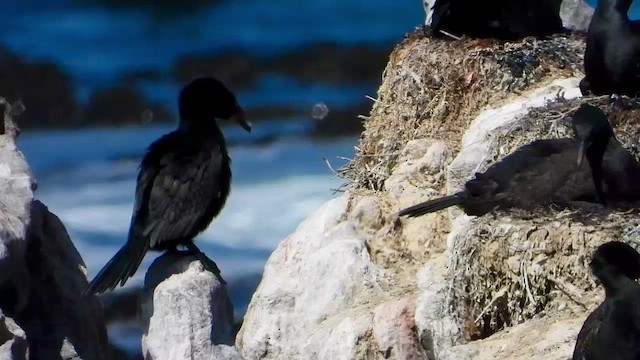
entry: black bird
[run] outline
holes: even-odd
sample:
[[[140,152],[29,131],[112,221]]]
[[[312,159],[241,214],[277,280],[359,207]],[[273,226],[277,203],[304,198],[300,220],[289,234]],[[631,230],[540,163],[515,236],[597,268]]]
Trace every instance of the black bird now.
[[[640,255],[630,245],[617,241],[612,241],[599,246],[594,253],[590,265],[591,270],[605,289],[605,299],[586,319],[578,335],[572,358],[574,360],[635,360],[640,359],[640,285],[633,280],[640,278]]]
[[[540,37],[565,32],[559,13],[562,0],[486,0],[482,1],[474,0],[435,0],[432,7],[433,11],[430,26],[436,36],[442,36],[441,29],[455,36],[467,36],[475,38],[493,38],[507,40],[514,40],[528,36],[535,36]]]
[[[549,139],[537,140],[521,147],[498,162],[489,167],[485,173],[476,173],[474,178],[465,183],[465,189],[455,194],[417,204],[399,212],[399,216],[416,217],[455,205],[459,206],[467,215],[481,216],[496,209],[518,208],[529,209],[542,204],[550,203],[556,192],[564,186],[568,179],[574,176],[579,169],[578,158],[586,153],[591,157],[589,161],[598,162],[598,153],[601,158],[603,149],[596,147],[604,141],[599,138],[610,137],[609,133],[600,131],[604,127],[609,125],[607,119],[599,117],[577,117],[583,120],[574,122],[573,126],[579,139]],[[597,153],[594,149],[602,151]]]
[[[586,104],[582,104],[573,115],[572,122],[572,126],[577,138],[580,139],[580,145],[577,160],[578,167],[580,167],[585,157],[589,163],[596,192],[599,201],[606,206],[606,197],[603,188],[603,158],[611,139],[615,137],[607,117],[602,110],[597,107]]]
[[[633,98],[640,89],[640,29],[638,24],[630,21],[627,14],[633,0],[599,0],[588,29],[584,59],[585,76],[580,83],[580,90],[583,95],[626,95]]]
[[[245,121],[242,110],[233,94],[216,78],[200,78],[191,82],[181,90],[179,97],[180,124],[176,130],[163,136],[151,145],[142,161],[138,177],[133,212],[127,241],[91,282],[85,293],[98,294],[124,284],[134,274],[148,250],[174,250],[181,244],[198,255],[205,266],[222,281],[218,267],[202,253],[192,241],[195,236],[206,229],[214,217],[218,215],[225,203],[230,190],[231,176],[230,162],[223,134],[217,124],[217,120],[235,120],[247,131],[251,130],[250,124]]]
[[[588,160],[592,173],[597,194],[603,204],[610,200],[614,202],[632,202],[640,200],[640,164],[633,155],[622,146],[615,137],[606,115],[600,108],[586,104],[584,104],[573,114],[573,126],[578,138],[582,139],[578,161],[579,166],[585,156]],[[607,189],[603,191],[603,185]]]

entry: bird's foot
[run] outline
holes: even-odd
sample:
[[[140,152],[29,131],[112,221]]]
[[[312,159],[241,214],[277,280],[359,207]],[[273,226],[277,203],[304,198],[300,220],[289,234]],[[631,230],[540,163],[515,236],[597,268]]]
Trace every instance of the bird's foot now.
[[[200,261],[205,269],[210,272],[213,273],[221,284],[226,285],[226,281],[222,278],[220,270],[215,262],[207,257],[196,245],[188,241],[185,245],[189,251],[195,255]]]
[[[226,281],[222,278],[221,273],[216,263],[212,260],[207,257],[204,253],[200,253],[199,258],[205,269],[213,273],[220,282],[224,285],[226,285]]]

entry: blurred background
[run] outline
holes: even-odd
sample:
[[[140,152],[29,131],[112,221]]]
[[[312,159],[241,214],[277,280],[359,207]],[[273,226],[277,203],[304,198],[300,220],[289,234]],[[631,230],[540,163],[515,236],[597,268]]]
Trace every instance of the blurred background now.
[[[138,165],[147,145],[176,126],[176,98],[179,88],[195,76],[212,75],[221,79],[236,93],[255,129],[250,135],[233,125],[224,129],[230,147],[234,180],[227,206],[196,243],[218,264],[227,280],[239,325],[270,252],[309,214],[332,196],[341,183],[325,165],[323,157],[339,168],[345,161],[337,157],[352,157],[361,127],[360,114],[368,114],[377,88],[390,52],[406,33],[424,22],[424,11],[420,0],[305,0],[58,0],[0,0],[0,96],[24,102],[27,110],[16,120],[23,131],[18,141],[40,184],[36,196],[63,220],[93,277],[124,242],[129,224]],[[104,297],[111,340],[122,358],[140,358],[140,331],[135,320],[136,298],[146,269],[158,253],[149,254],[133,279],[116,292]],[[640,2],[631,11],[632,18],[639,18]]]
[[[360,114],[368,114],[372,102],[365,95],[374,97],[390,52],[406,33],[425,21],[421,1],[373,0],[269,0],[259,1],[237,0],[0,0],[0,95],[12,101],[22,100],[27,110],[16,119],[23,131],[18,141],[40,184],[36,196],[63,220],[92,278],[126,240],[133,202],[137,167],[147,145],[176,126],[177,91],[188,81],[203,74],[217,76],[235,92],[255,128],[251,135],[232,125],[224,129],[229,144],[234,176],[231,195],[223,212],[197,240],[198,246],[219,265],[229,285],[237,320],[241,320],[272,250],[307,216],[332,196],[341,183],[322,160],[326,157],[337,168],[345,162],[337,157],[352,157],[361,127]],[[111,341],[119,350],[121,358],[139,358],[141,333],[135,318],[137,292],[148,266],[159,253],[149,253],[136,275],[121,289],[104,297]]]

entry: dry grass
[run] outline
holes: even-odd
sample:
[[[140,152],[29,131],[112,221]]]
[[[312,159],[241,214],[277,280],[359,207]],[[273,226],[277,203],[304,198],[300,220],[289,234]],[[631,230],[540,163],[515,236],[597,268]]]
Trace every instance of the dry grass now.
[[[446,141],[456,150],[459,144],[461,137],[471,120],[488,104],[497,105],[515,93],[525,91],[536,85],[561,77],[576,76],[580,73],[584,43],[580,37],[559,35],[545,40],[529,38],[517,43],[507,43],[498,41],[466,39],[455,41],[432,39],[422,28],[418,28],[407,36],[392,52],[374,105],[364,124],[365,129],[356,150],[356,157],[339,171],[352,188],[383,190],[385,182],[393,168],[399,152],[409,140],[428,137]]]
[[[556,213],[550,212],[534,220],[523,220],[500,213],[475,219],[470,231],[456,239],[450,271],[452,311],[462,319],[472,319],[479,330],[478,338],[484,338],[507,326],[511,326],[545,313],[553,312],[561,302],[573,302],[586,308],[585,292],[595,289],[595,284],[589,272],[588,264],[591,254],[598,245],[610,240],[622,240],[629,223],[635,215],[627,214],[601,214],[578,220],[575,213],[568,212]]]

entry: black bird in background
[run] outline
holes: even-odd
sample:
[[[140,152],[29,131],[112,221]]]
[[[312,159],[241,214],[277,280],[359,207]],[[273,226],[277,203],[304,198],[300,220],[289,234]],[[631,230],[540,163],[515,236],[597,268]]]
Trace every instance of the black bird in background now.
[[[217,266],[200,251],[192,241],[195,236],[206,229],[214,217],[218,215],[225,203],[230,190],[231,176],[230,162],[223,135],[217,124],[217,120],[235,120],[246,130],[250,132],[251,126],[244,119],[243,112],[234,95],[218,80],[211,78],[200,78],[193,81],[181,90],[179,98],[180,123],[176,130],[162,137],[151,145],[142,161],[138,177],[133,212],[127,242],[104,267],[91,282],[84,293],[98,294],[124,284],[134,274],[148,250],[174,250],[181,244],[198,255],[204,266],[215,274],[224,284]]]
[[[598,247],[591,258],[590,269],[605,289],[605,299],[586,319],[578,335],[572,358],[574,360],[635,360],[640,359],[640,285],[633,280],[640,278],[640,255],[630,245],[617,241],[611,241]]]
[[[554,195],[579,168],[576,159],[586,153],[591,157],[590,161],[597,162],[598,156],[602,157],[603,149],[596,146],[605,142],[612,134],[601,129],[610,127],[606,117],[588,117],[583,121],[575,121],[575,116],[572,125],[576,133],[582,139],[549,139],[537,140],[521,147],[490,167],[483,173],[476,173],[475,178],[465,182],[465,189],[455,194],[417,204],[399,212],[399,216],[416,217],[457,205],[468,215],[481,216],[496,209],[520,208],[527,209],[550,202]]]
[[[618,202],[634,202],[640,200],[640,164],[632,154],[621,145],[615,137],[606,115],[599,107],[583,104],[575,113],[573,117],[573,125],[578,138],[582,139],[578,161],[579,166],[585,156],[588,160],[592,173],[597,194],[603,204],[609,201]],[[605,185],[606,191],[602,190]]]
[[[627,15],[633,0],[599,0],[588,29],[584,59],[584,67],[585,75],[580,84],[580,90],[583,95],[591,94],[596,95],[626,95],[633,98],[640,89],[640,25],[636,22],[630,21]]]
[[[507,40],[513,40],[529,36],[535,36],[540,37],[565,32],[559,12],[563,0],[486,0],[482,1],[474,0],[432,0],[427,2],[432,5],[433,11],[430,26],[436,36],[442,36],[441,29],[456,36],[461,36],[465,35],[474,38],[493,38]]]

